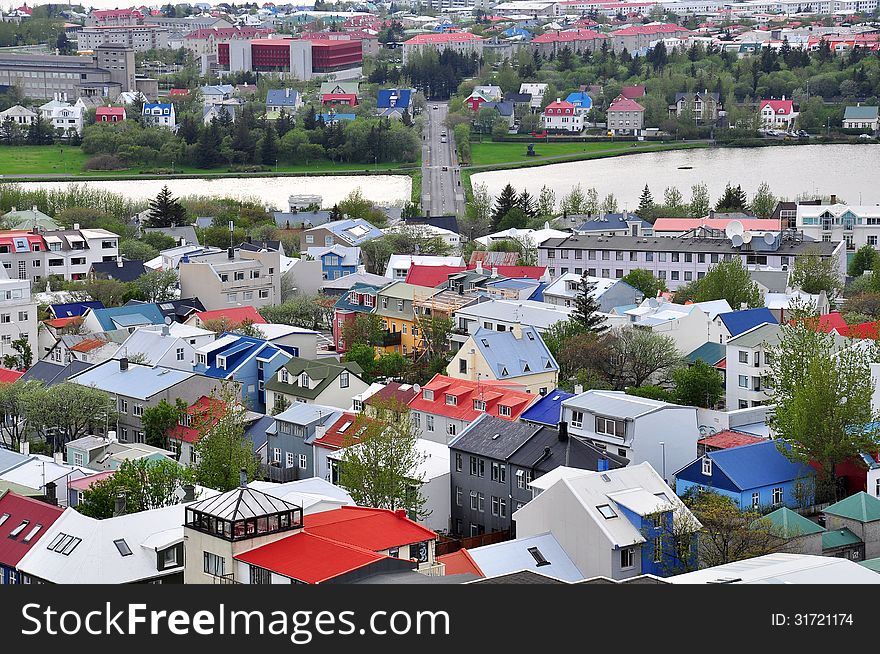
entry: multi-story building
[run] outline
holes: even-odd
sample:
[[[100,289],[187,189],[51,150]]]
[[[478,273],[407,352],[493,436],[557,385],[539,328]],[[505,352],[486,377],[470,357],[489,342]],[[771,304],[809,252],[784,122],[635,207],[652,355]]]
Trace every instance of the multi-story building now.
[[[414,427],[422,438],[442,443],[448,443],[480,415],[487,414],[513,422],[539,396],[516,390],[512,390],[503,382],[474,382],[436,374],[422,389],[420,394],[412,398],[408,404]]]
[[[383,345],[378,348],[379,353],[392,352],[398,352],[404,355],[412,354],[421,347],[422,335],[419,329],[414,312],[413,303],[417,301],[423,301],[428,297],[435,294],[439,291],[409,284],[401,281],[394,281],[377,291],[375,314],[379,316],[384,330],[392,336],[400,332],[400,344]]]
[[[83,27],[78,33],[78,48],[79,52],[92,51],[99,46],[106,44],[113,44],[129,48],[136,52],[142,52],[153,49],[166,49],[168,45],[168,30],[162,27],[149,25],[124,25],[120,26],[107,25],[99,26]]]
[[[348,346],[344,338],[345,325],[356,320],[359,314],[365,313],[370,314],[375,312],[377,301],[377,293],[384,284],[379,285],[360,283],[354,284],[351,288],[341,294],[334,306],[334,317],[332,331],[337,353],[343,353],[347,351]],[[401,336],[399,332],[392,335],[389,331],[383,340],[383,346],[399,346]]]
[[[242,26],[243,27],[209,28],[197,29],[185,35],[183,39],[183,47],[192,52],[198,57],[205,55],[218,55],[218,44],[227,43],[238,40],[249,40],[267,37],[274,33],[274,29]]]
[[[350,247],[358,247],[367,241],[385,235],[382,231],[363,219],[347,219],[329,222],[303,231],[300,236],[301,250],[306,252],[309,247],[318,246],[328,247],[338,244]]]
[[[723,109],[719,93],[705,90],[701,92],[676,93],[675,102],[669,106],[670,115],[681,116],[689,112],[695,123],[715,123]]]
[[[726,404],[728,411],[766,404],[769,400],[767,381],[772,361],[772,348],[778,345],[782,331],[778,324],[764,323],[728,340],[726,346]]]
[[[832,203],[820,205],[796,205],[796,228],[806,236],[817,241],[830,242],[844,241],[847,251],[853,251],[865,245],[880,249],[880,205],[848,205],[836,202],[836,197],[832,196]]]
[[[691,33],[688,29],[680,25],[670,23],[662,24],[633,25],[609,32],[609,45],[614,52],[618,53],[625,49],[631,53],[648,47],[660,40],[679,37]]]
[[[146,125],[163,127],[172,130],[176,130],[176,115],[175,108],[173,103],[143,103],[142,112],[143,121]]]
[[[793,265],[797,257],[815,252],[822,258],[831,258],[837,262],[839,275],[842,281],[846,272],[846,242],[823,241],[819,242],[808,241],[796,234],[786,232],[767,240],[754,238],[748,246],[734,246],[732,242],[724,238],[699,237],[689,238],[651,238],[624,236],[602,237],[583,235],[547,239],[538,246],[538,264],[547,267],[551,277],[555,278],[572,270],[575,264],[583,267],[589,276],[620,279],[636,268],[646,269],[656,277],[666,282],[669,289],[674,290],[685,283],[702,278],[713,264],[738,257],[748,269],[786,269]]]
[[[549,31],[533,38],[530,42],[531,47],[545,57],[557,56],[561,50],[567,47],[574,53],[592,52],[598,50],[608,39],[607,35],[588,29],[561,30]]]
[[[599,311],[609,312],[616,307],[640,304],[645,297],[642,292],[623,281],[604,278],[586,276],[587,281],[593,285],[592,296],[599,304]],[[584,278],[583,267],[558,277],[543,290],[543,298],[545,303],[572,308],[581,291],[581,283]]]
[[[39,107],[41,118],[53,128],[56,133],[64,137],[71,137],[74,133],[81,134],[83,128],[85,111],[83,106],[79,104],[73,105],[67,102],[56,99],[55,99]]]
[[[291,358],[268,378],[265,386],[267,393],[267,411],[273,412],[282,404],[288,406],[297,403],[315,404],[346,409],[352,406],[352,397],[361,394],[370,386],[362,379],[363,371],[356,362],[337,362],[333,360],[310,360],[299,358]]]
[[[641,135],[644,128],[644,122],[645,108],[634,100],[620,96],[611,103],[606,113],[607,119],[607,129],[615,134],[628,135]]]
[[[484,42],[482,38],[469,32],[449,32],[446,33],[420,34],[404,42],[402,48],[402,58],[404,66],[414,53],[429,50],[440,52],[451,50],[463,55],[474,55],[478,58],[481,56]]]
[[[0,124],[10,120],[16,125],[20,127],[27,127],[37,120],[37,113],[20,105],[15,105],[1,112],[0,113]]]
[[[453,332],[451,336],[453,343],[463,343],[481,328],[499,331],[512,331],[518,326],[531,326],[539,333],[543,333],[555,323],[569,319],[574,309],[530,300],[489,300],[482,302],[476,302],[457,309],[453,315]]]
[[[579,133],[583,130],[584,124],[584,115],[576,109],[574,105],[570,103],[557,98],[557,100],[551,103],[544,109],[542,117],[542,126],[548,130],[562,131],[574,133]]]
[[[49,100],[60,94],[63,98],[92,97],[105,97],[113,100],[123,91],[128,90],[128,85],[123,83],[123,79],[129,77],[101,67],[96,61],[96,57],[10,53],[0,55],[0,87],[18,87],[28,97],[35,100]],[[133,77],[134,69],[132,65],[131,73]]]
[[[279,251],[265,250],[256,251],[230,248],[227,252],[189,255],[188,261],[179,263],[180,288],[183,297],[199,297],[206,309],[211,310],[245,306],[259,307],[278,304],[281,300],[281,286],[280,255]]]
[[[67,280],[84,279],[93,263],[116,260],[118,253],[118,235],[102,229],[80,230],[76,224],[75,229],[43,232],[6,231],[0,233],[0,261],[10,277],[37,281],[49,275],[63,276]]]
[[[794,110],[794,105],[792,100],[786,100],[784,94],[780,100],[761,100],[759,108],[759,115],[762,125],[766,128],[791,130],[794,126],[799,112]]]
[[[31,283],[27,280],[11,279],[7,278],[4,271],[0,271],[0,359],[6,355],[15,355],[19,353],[12,349],[11,345],[13,341],[26,337],[35,355],[35,360],[40,358],[37,337],[37,304],[33,299],[31,293]]]
[[[125,9],[103,10],[92,10],[85,19],[85,27],[104,26],[134,26],[139,24],[144,20],[144,15],[140,10],[132,8]]]
[[[217,44],[217,61],[221,70],[231,72],[266,72],[308,81],[313,77],[312,43],[306,40],[286,38],[267,38],[251,40],[236,40]]]
[[[267,453],[270,479],[283,482],[314,477],[329,478],[329,463],[327,457],[328,451],[315,445],[316,441],[320,440],[343,413],[341,409],[317,404],[294,403],[291,407],[274,416],[274,423],[267,431]]]

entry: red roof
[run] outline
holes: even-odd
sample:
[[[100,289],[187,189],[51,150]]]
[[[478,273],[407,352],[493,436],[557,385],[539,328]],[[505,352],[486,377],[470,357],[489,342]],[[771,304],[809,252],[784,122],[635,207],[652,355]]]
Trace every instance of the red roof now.
[[[644,107],[632,100],[621,95],[612,102],[607,111],[644,111]]]
[[[169,97],[184,96],[189,95],[191,89],[181,88],[172,88],[169,92]]]
[[[335,541],[306,531],[293,535],[239,554],[233,558],[305,583],[316,584],[324,582],[390,557],[359,547]]]
[[[435,532],[407,518],[404,510],[393,511],[384,509],[348,506],[337,509],[304,516],[304,526],[308,533],[375,552],[428,540],[435,540],[437,536]]]
[[[819,316],[817,324],[814,318],[807,318],[803,320],[808,323],[810,327],[815,327],[816,331],[821,331],[827,333],[834,331],[841,335],[848,335],[849,328],[845,321],[840,313],[835,311]],[[791,325],[796,321],[789,321]]]
[[[468,270],[475,270],[477,265],[461,266],[451,266],[445,265],[435,266],[412,264],[409,269],[405,283],[432,288],[439,286],[447,281],[449,275]],[[540,279],[546,274],[546,267],[532,266],[497,266],[498,274],[502,277]],[[491,273],[491,269],[484,267],[484,271]]]
[[[532,43],[546,43],[563,42],[584,41],[604,39],[609,38],[605,35],[589,29],[577,29],[573,30],[547,32],[532,39]],[[594,25],[597,23],[590,22]]]
[[[195,314],[202,323],[217,320],[221,320],[224,318],[232,325],[238,326],[246,321],[250,321],[256,324],[266,324],[267,321],[261,316],[253,306],[244,306],[246,307],[233,308],[199,312]]]
[[[454,33],[446,33],[424,34],[418,35],[408,40],[403,44],[407,45],[440,44],[454,42],[482,41],[482,38],[469,32],[458,32]]]
[[[96,118],[104,115],[109,116],[125,117],[125,107],[113,107],[103,106],[96,109]]]
[[[332,450],[337,450],[359,442],[356,432],[360,430],[360,426],[356,428],[355,425],[360,416],[363,425],[364,422],[371,423],[371,420],[353,413],[346,412],[335,422],[331,425],[322,437],[313,441],[313,444]]]
[[[677,24],[661,24],[659,25],[635,25],[618,30],[612,31],[611,36],[651,35],[671,33],[689,32],[689,30]]]
[[[64,328],[72,322],[82,320],[82,316],[74,316],[70,317],[58,318],[46,320],[43,323],[54,328],[59,329]]]
[[[335,93],[322,94],[322,102],[325,103],[332,102],[347,101],[353,105],[357,104],[357,94]]]
[[[0,527],[0,564],[10,567],[15,568],[23,557],[42,537],[63,512],[62,508],[33,499],[21,496],[10,491],[0,495],[0,516],[10,514]],[[15,537],[10,537],[11,532],[22,525],[23,521],[28,521],[26,527]],[[37,533],[31,534],[37,525],[42,525]],[[23,541],[31,535],[27,543]]]
[[[463,548],[455,552],[435,557],[437,561],[445,564],[445,575],[464,574],[468,573],[476,575],[480,577],[485,577],[484,574],[465,548]]]
[[[859,339],[878,339],[878,328],[880,328],[880,321],[875,321],[873,322],[868,322],[855,325],[850,325],[845,328],[847,329],[837,329],[838,333],[842,336],[846,336]]]
[[[115,474],[115,470],[111,470],[107,471],[104,471],[69,481],[67,485],[69,489],[73,489],[81,492],[89,489],[95,483],[111,477]]]
[[[397,382],[388,382],[386,386],[366,399],[364,403],[371,406],[381,403],[399,403],[405,405],[414,397],[419,394],[414,386],[401,384]]]
[[[559,114],[557,115],[567,114],[569,115],[574,114],[575,108],[574,104],[566,101],[553,101],[545,107],[544,114],[549,116],[550,115]]]
[[[763,110],[767,106],[771,107],[775,114],[780,115],[790,115],[793,111],[793,102],[790,100],[762,100],[760,104],[760,110]]]
[[[708,437],[698,440],[698,444],[711,447],[725,449],[762,442],[767,439],[734,431],[729,430],[720,432]]]
[[[18,371],[6,368],[0,367],[0,383],[12,383],[16,381],[25,374],[23,371]]]
[[[107,345],[109,341],[91,338],[86,338],[70,347],[70,350],[83,353],[89,352],[93,350]]]
[[[26,238],[28,242],[28,251],[32,251],[35,244],[40,246],[41,251],[47,250],[43,237],[28,231],[20,230],[6,230],[0,232],[0,245],[5,245],[9,246],[12,252],[16,252],[14,238]]]
[[[491,381],[478,382],[454,378],[437,374],[422,388],[422,392],[409,402],[410,409],[470,422],[484,413],[507,420],[516,421],[520,415],[538,396],[523,391],[510,389],[503,382]],[[474,408],[474,400],[482,400],[486,406],[485,411],[480,411]],[[499,405],[510,407],[510,416],[504,416],[499,414]],[[446,404],[446,395],[456,396],[456,404]],[[425,399],[425,391],[433,391],[433,400]]]
[[[177,424],[168,434],[168,438],[194,444],[198,440],[200,428],[210,423],[216,422],[225,405],[221,400],[203,395],[195,402],[186,408],[186,415],[192,417],[189,425]]]
[[[626,86],[621,88],[620,95],[631,100],[636,98],[643,97],[646,93],[646,87],[643,85],[638,85],[634,86]]]

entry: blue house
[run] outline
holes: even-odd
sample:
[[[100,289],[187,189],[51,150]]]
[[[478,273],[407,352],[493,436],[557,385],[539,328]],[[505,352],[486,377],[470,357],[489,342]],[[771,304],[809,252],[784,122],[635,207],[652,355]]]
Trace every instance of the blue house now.
[[[288,113],[294,113],[302,104],[301,95],[294,89],[286,88],[284,89],[275,89],[269,90],[267,94],[266,105],[267,112],[278,111],[284,110]]]
[[[104,304],[100,301],[83,301],[85,302],[62,303],[49,305],[49,313],[55,318],[63,318],[80,317],[85,313],[87,309],[104,309]]]
[[[267,440],[267,453],[270,479],[277,481],[287,481],[318,476],[324,478],[329,470],[329,465],[326,459],[320,461],[316,455],[314,444],[343,413],[341,409],[317,404],[309,404],[296,402],[291,407],[275,416],[275,422],[266,430]]]
[[[132,331],[139,326],[164,324],[164,315],[156,304],[145,303],[111,308],[87,309],[83,316],[83,327],[88,332],[95,332],[110,331],[118,329],[126,329]]]
[[[377,94],[377,115],[381,117],[390,116],[401,117],[404,112],[411,110],[412,97],[413,89],[394,89],[380,89]]]
[[[675,473],[677,494],[681,496],[693,488],[709,490],[731,498],[741,509],[745,510],[784,506],[794,509],[812,504],[815,490],[815,471],[810,466],[789,460],[779,449],[779,441],[769,439],[763,442],[710,452],[686,465]]]
[[[725,331],[728,339],[733,338],[758,326],[765,323],[774,324],[778,324],[778,322],[769,308],[764,307],[747,309],[718,314],[716,318],[716,325],[722,329],[722,344],[726,341],[723,335]]]
[[[211,343],[195,350],[194,372],[210,377],[238,382],[241,386],[241,395],[244,406],[254,411],[265,413],[266,401],[265,382],[273,377],[277,370],[293,357],[299,354],[297,347],[274,345],[262,339],[237,334],[225,333]]]
[[[591,109],[593,102],[588,93],[582,91],[580,92],[574,92],[569,94],[564,100],[572,104],[577,108],[585,112]]]
[[[328,247],[307,247],[307,255],[313,259],[322,261],[322,280],[333,280],[356,272],[360,263],[360,247],[348,247],[336,244]]]

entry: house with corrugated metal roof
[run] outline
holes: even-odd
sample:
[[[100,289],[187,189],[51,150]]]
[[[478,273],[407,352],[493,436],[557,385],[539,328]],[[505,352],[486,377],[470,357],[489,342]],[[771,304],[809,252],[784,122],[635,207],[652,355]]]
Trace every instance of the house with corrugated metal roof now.
[[[362,379],[363,371],[356,362],[338,362],[330,360],[310,360],[294,357],[278,368],[267,380],[265,385],[267,393],[267,411],[272,413],[279,404],[283,403],[289,406],[298,403],[314,404],[347,409],[351,406],[353,396],[365,391],[369,385]]]

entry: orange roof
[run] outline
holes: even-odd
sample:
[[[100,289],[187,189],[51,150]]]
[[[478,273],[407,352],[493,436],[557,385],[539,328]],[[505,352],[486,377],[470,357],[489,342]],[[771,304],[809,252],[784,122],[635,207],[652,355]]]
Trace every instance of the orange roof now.
[[[337,450],[360,441],[357,432],[364,423],[372,423],[373,421],[357,414],[345,412],[328,429],[322,437],[313,441],[313,445],[318,445],[330,449]],[[357,421],[360,416],[362,425],[355,427]]]
[[[88,352],[106,345],[109,341],[97,339],[87,338],[70,347],[70,350],[83,353]]]
[[[766,439],[752,435],[734,431],[726,430],[717,433],[711,436],[698,440],[698,444],[704,445],[717,448],[726,449],[745,445],[749,445],[765,441]]]
[[[79,316],[74,316],[70,317],[58,318],[46,320],[43,323],[54,328],[59,329],[63,328],[75,321],[81,321],[83,317]]]
[[[195,314],[202,323],[225,318],[230,324],[239,325],[248,320],[256,324],[266,324],[267,322],[257,311],[253,306],[242,307],[216,310],[199,312]]]
[[[445,555],[437,556],[436,560],[445,564],[445,575],[464,574],[470,573],[485,578],[484,574],[465,548],[463,548],[455,552]]]

